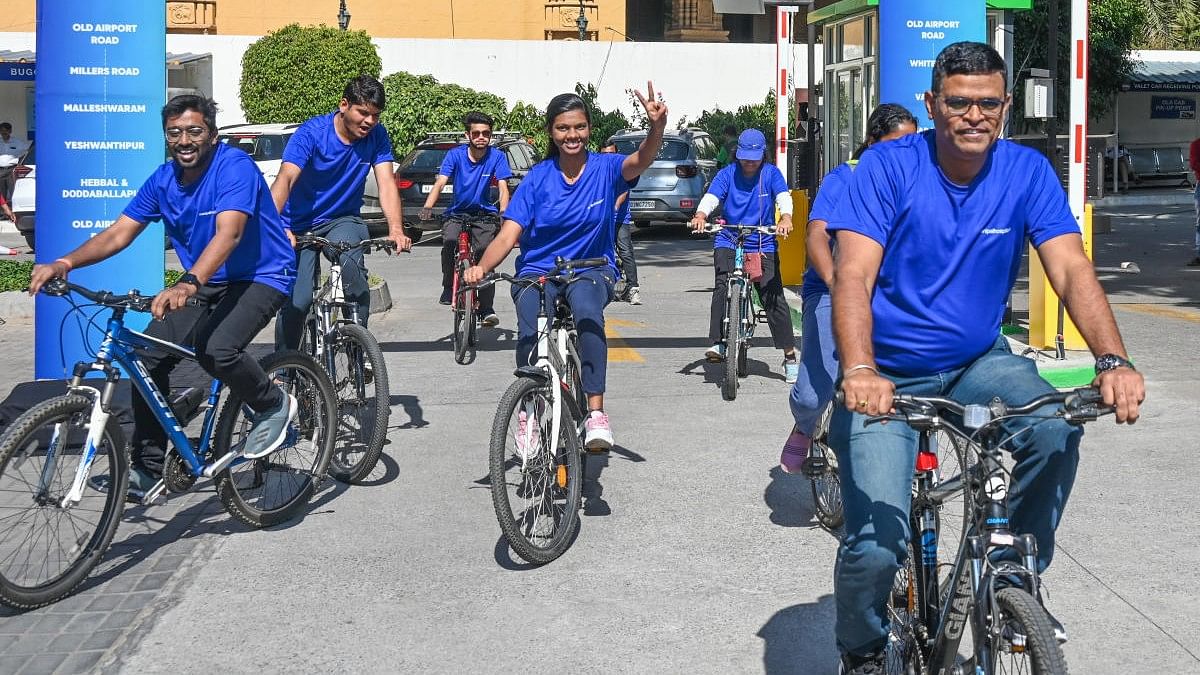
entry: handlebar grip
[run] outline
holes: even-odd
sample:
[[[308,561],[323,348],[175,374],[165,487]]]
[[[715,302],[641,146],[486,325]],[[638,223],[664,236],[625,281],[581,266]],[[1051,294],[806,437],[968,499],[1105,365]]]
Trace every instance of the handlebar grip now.
[[[556,259],[556,270],[561,271],[584,268],[591,268],[603,266],[608,264],[608,259],[603,257],[590,258],[573,260],[564,260],[560,258]]]

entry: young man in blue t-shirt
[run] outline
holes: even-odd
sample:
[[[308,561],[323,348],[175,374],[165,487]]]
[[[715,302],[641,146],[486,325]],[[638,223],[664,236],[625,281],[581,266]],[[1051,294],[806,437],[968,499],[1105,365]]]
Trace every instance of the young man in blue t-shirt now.
[[[360,215],[367,173],[373,171],[378,188],[380,204],[388,224],[390,238],[400,250],[410,250],[412,241],[404,234],[400,198],[393,176],[391,141],[378,119],[386,101],[382,83],[364,74],[348,82],[336,111],[309,119],[298,128],[284,149],[280,170],[270,190],[293,242],[295,234],[310,234],[341,242],[357,243],[370,237]],[[289,302],[284,306],[276,326],[276,344],[283,348],[299,348],[304,321],[311,305],[320,269],[320,252],[309,249],[298,252],[297,281]],[[346,298],[357,304],[359,321],[365,325],[369,315],[369,289],[361,248],[342,254],[340,261]]]
[[[174,285],[157,294],[150,310],[155,319],[144,333],[165,340],[194,347],[202,369],[224,383],[256,412],[242,455],[251,458],[266,456],[283,442],[289,421],[296,416],[297,401],[274,383],[245,348],[282,306],[294,282],[294,254],[261,173],[247,154],[218,142],[214,101],[197,96],[185,95],[172,98],[161,112],[171,160],[157,168],[113,224],[64,257],[34,269],[29,290],[34,294],[50,279],[66,276],[73,269],[102,261],[126,248],[153,221],[162,220],[186,273]],[[129,495],[140,500],[161,478],[167,438],[150,407],[135,387],[133,398],[134,430]],[[147,352],[142,358],[159,390],[169,391],[169,376],[179,359]],[[194,295],[205,302],[201,307],[186,304]],[[108,477],[96,477],[102,487]]]
[[[886,603],[896,573],[907,555],[912,472],[916,455],[916,432],[904,424],[864,425],[867,417],[889,412],[895,394],[943,395],[964,404],[987,404],[994,396],[1018,405],[1054,389],[1038,376],[1034,362],[1012,354],[998,328],[1028,239],[1096,358],[1096,384],[1122,424],[1136,421],[1145,392],[1142,376],[1133,369],[1056,174],[1038,152],[998,138],[1009,103],[1004,59],[986,44],[960,42],[950,45],[937,57],[925,105],[935,129],[877,146],[863,156],[851,180],[845,208],[838,209],[826,229],[836,233],[838,249],[832,293],[834,323],[845,403],[831,420],[830,440],[838,455],[846,524],[835,577],[836,637],[846,673],[883,673],[888,627]],[[1009,447],[1016,461],[1008,494],[1011,529],[1036,537],[1040,570],[1049,565],[1055,549],[1055,534],[1075,477],[1081,431],[1045,410],[1011,422]]]
[[[496,235],[500,217],[507,207],[510,195],[507,180],[512,174],[504,153],[491,145],[494,122],[493,117],[475,110],[463,117],[467,143],[450,149],[443,160],[437,178],[420,214],[422,221],[431,218],[431,210],[445,186],[453,180],[453,203],[445,210],[442,231],[442,292],[439,302],[444,305],[450,305],[458,237],[465,227],[468,231],[474,258],[477,262]],[[499,320],[494,310],[495,286],[489,286],[478,292],[481,322],[486,326],[496,326]],[[498,205],[489,201],[489,188],[494,183],[498,189]]]
[[[792,201],[785,178],[774,164],[765,163],[766,137],[758,129],[747,129],[740,135],[734,155],[736,160],[719,171],[701,200],[691,224],[696,232],[704,230],[708,215],[723,201],[723,216],[729,224],[775,226],[775,211],[779,210],[778,235],[786,238],[791,232]],[[795,383],[799,370],[791,321],[779,272],[775,237],[757,232],[746,237],[744,248],[745,254],[761,254],[761,276],[754,281],[764,307],[775,347],[783,351],[783,364],[786,382]],[[719,362],[726,358],[726,346],[722,341],[722,324],[725,308],[728,276],[734,271],[735,262],[736,232],[722,228],[714,238],[714,256],[715,282],[710,309],[710,339],[713,345],[705,351],[705,357],[711,362]]]
[[[625,279],[624,297],[631,305],[640,305],[641,302],[636,260],[632,240],[632,231],[633,223],[630,210],[629,197],[630,193],[627,191],[618,196],[615,217],[616,238],[615,242],[620,271]],[[615,143],[609,142],[600,151],[604,153],[617,153],[618,149]]]

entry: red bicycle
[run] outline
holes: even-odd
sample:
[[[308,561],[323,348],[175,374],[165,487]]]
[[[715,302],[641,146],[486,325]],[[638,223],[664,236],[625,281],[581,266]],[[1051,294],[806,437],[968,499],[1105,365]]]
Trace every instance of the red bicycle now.
[[[475,263],[472,251],[468,227],[463,227],[458,235],[452,291],[451,307],[453,318],[453,343],[456,362],[464,365],[472,362],[476,354],[475,348],[478,329],[480,325],[478,289],[465,283],[463,277],[465,271]]]

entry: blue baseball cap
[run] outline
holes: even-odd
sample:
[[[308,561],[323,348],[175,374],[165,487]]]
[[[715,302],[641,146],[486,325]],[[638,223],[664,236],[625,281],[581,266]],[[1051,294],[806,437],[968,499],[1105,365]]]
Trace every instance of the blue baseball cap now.
[[[751,128],[742,132],[738,140],[738,146],[735,155],[737,160],[761,160],[764,158],[766,146],[766,139],[763,133],[756,129]]]

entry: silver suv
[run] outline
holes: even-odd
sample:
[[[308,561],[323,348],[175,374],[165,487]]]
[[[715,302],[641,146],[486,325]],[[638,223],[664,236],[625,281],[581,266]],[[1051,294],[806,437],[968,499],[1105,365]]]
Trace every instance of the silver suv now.
[[[719,148],[706,132],[698,129],[687,129],[665,133],[661,150],[649,168],[642,174],[637,186],[631,191],[629,199],[631,216],[637,226],[644,226],[653,221],[685,223],[693,217],[700,200],[718,170],[716,156]],[[629,154],[635,151],[646,136],[646,132],[627,130],[614,135],[611,139],[621,154]]]

